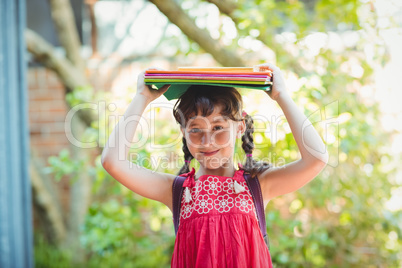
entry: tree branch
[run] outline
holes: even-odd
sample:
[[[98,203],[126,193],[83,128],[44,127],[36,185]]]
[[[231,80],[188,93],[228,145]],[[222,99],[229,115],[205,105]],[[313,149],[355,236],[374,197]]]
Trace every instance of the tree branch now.
[[[188,16],[177,3],[173,0],[148,0],[151,2],[167,17],[170,21],[181,29],[183,33],[200,45],[205,51],[213,56],[216,60],[218,62],[224,66],[243,66],[245,65],[242,59],[235,54],[224,47],[216,40],[211,37],[207,30],[201,29],[197,27],[193,19]]]
[[[300,65],[300,64],[296,58],[289,56],[289,53],[284,49],[282,45],[274,41],[270,34],[264,31],[260,31],[260,35],[256,39],[260,41],[275,53],[277,59],[284,58],[278,61],[285,62],[293,71],[299,75],[303,74],[305,71],[304,67]],[[226,15],[232,19],[238,29],[239,19],[235,16],[234,12],[238,7],[237,3],[233,2],[230,0],[205,0],[215,5],[220,11],[222,13]]]
[[[33,200],[36,207],[43,213],[39,213],[38,217],[46,228],[43,228],[47,233],[49,240],[57,244],[61,243],[66,237],[66,229],[61,208],[60,200],[53,193],[55,192],[52,185],[51,180],[47,175],[42,172],[43,164],[41,164],[36,156],[35,151],[31,150],[30,169],[30,176],[33,193]]]
[[[50,5],[51,13],[61,45],[65,48],[67,59],[80,70],[83,72],[85,69],[85,63],[82,58],[80,54],[81,43],[79,37],[76,27],[73,11],[69,0],[49,0]]]
[[[89,81],[87,79],[82,72],[67,59],[56,54],[56,53],[52,45],[47,42],[41,37],[31,30],[25,28],[25,38],[27,46],[28,51],[32,54],[35,60],[41,63],[46,67],[56,72],[58,76],[61,81],[66,87],[66,93],[71,92],[76,88],[80,87],[84,87],[90,85]],[[89,127],[93,121],[97,120],[95,116],[90,110],[86,109],[80,109],[77,114],[84,123]]]
[[[40,205],[40,209],[45,213],[44,217],[48,218],[47,225],[50,221],[53,230],[50,235],[54,234],[56,242],[61,242],[61,246],[66,247],[73,250],[74,260],[78,262],[84,258],[83,253],[79,247],[79,227],[84,221],[85,214],[90,204],[92,179],[91,175],[87,172],[83,172],[79,180],[72,185],[71,192],[69,222],[65,231],[59,223],[54,209],[50,203],[51,198],[44,188],[40,176],[43,176],[37,171],[41,168],[32,169],[33,186],[35,193],[35,203]],[[64,57],[59,57],[55,52],[54,48],[33,31],[25,29],[25,37],[28,51],[33,55],[35,59],[46,67],[56,72],[59,78],[66,87],[66,93],[70,92],[79,87],[90,85],[89,82],[80,70]],[[97,120],[96,115],[89,109],[80,109],[74,117],[71,123],[71,128],[77,137],[83,137],[86,128],[90,126],[92,122]],[[86,150],[72,145],[73,158],[80,159],[91,160],[95,150],[97,155],[100,148],[90,149]],[[59,240],[66,235],[67,239]]]
[[[32,54],[35,59],[49,69],[54,70],[66,88],[65,93],[72,92],[80,87],[91,86],[85,75],[85,63],[81,57],[80,52],[81,45],[79,40],[71,6],[69,0],[50,0],[51,9],[52,15],[60,41],[66,51],[67,58],[58,56],[53,47],[34,32],[28,29],[25,30],[25,38],[28,51]],[[84,258],[84,252],[80,247],[79,237],[81,232],[80,227],[84,222],[87,211],[91,201],[92,175],[84,170],[77,181],[71,186],[70,207],[67,228],[63,231],[58,222],[54,209],[49,203],[51,199],[42,186],[38,167],[31,172],[36,172],[34,178],[34,186],[37,192],[36,198],[35,202],[42,205],[40,210],[54,223],[55,234],[57,235],[57,241],[60,242],[60,237],[67,236],[59,245],[60,246],[69,248],[72,252],[73,262],[80,263]],[[91,123],[97,121],[97,116],[89,109],[79,109],[71,121],[71,131],[78,137],[83,137],[87,127],[91,126]],[[86,150],[78,146],[71,144],[73,158],[85,162],[91,161],[95,155],[99,154],[100,148],[88,149]]]
[[[89,83],[83,74],[69,61],[65,58],[57,55],[54,49],[54,47],[33,31],[29,29],[25,29],[25,38],[27,46],[28,51],[32,54],[35,60],[41,63],[46,67],[56,72],[63,84],[67,87],[67,92],[71,91],[75,88],[89,85]]]
[[[206,0],[209,2],[217,6],[221,13],[225,14],[234,20],[235,20],[235,18],[232,14],[237,8],[237,3],[232,2],[229,0]]]

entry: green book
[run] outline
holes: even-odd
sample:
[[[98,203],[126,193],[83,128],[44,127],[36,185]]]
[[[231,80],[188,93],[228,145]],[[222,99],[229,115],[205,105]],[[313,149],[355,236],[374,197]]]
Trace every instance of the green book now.
[[[145,85],[151,85],[158,89],[167,84],[172,84],[169,88],[164,94],[167,99],[170,100],[179,98],[190,86],[195,85],[201,85],[218,86],[227,87],[244,88],[261,90],[266,91],[270,91],[272,84],[272,82],[265,82],[257,84],[250,84],[250,82],[245,83],[237,83],[240,81],[231,81],[235,83],[217,83],[205,82],[205,80],[200,80],[200,82],[183,82],[183,80],[178,80],[181,82],[167,82],[165,79],[163,83],[157,82],[153,82],[145,80]]]

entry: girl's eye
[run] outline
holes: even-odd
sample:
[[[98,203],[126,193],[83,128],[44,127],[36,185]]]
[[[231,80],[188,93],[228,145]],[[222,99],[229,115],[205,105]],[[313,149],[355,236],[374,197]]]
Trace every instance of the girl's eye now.
[[[216,126],[212,129],[216,131],[217,130],[221,130],[224,128],[221,126]]]
[[[189,133],[200,133],[201,131],[201,129],[197,128],[193,128],[189,130]]]

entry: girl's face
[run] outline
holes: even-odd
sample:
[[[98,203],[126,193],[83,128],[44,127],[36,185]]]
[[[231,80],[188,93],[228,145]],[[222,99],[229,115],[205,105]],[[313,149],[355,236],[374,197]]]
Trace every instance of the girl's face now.
[[[216,105],[212,114],[206,117],[197,115],[190,117],[186,124],[185,128],[182,128],[182,132],[186,140],[189,151],[202,166],[207,169],[216,169],[221,167],[228,163],[233,162],[233,157],[236,138],[240,138],[245,129],[245,125],[244,121],[236,122],[221,114],[221,106]]]

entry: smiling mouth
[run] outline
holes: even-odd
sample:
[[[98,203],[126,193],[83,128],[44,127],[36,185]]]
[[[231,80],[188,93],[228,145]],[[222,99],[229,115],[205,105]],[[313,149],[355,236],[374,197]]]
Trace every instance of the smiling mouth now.
[[[217,153],[219,150],[215,150],[217,151],[204,152],[200,152],[205,156],[211,156]]]

